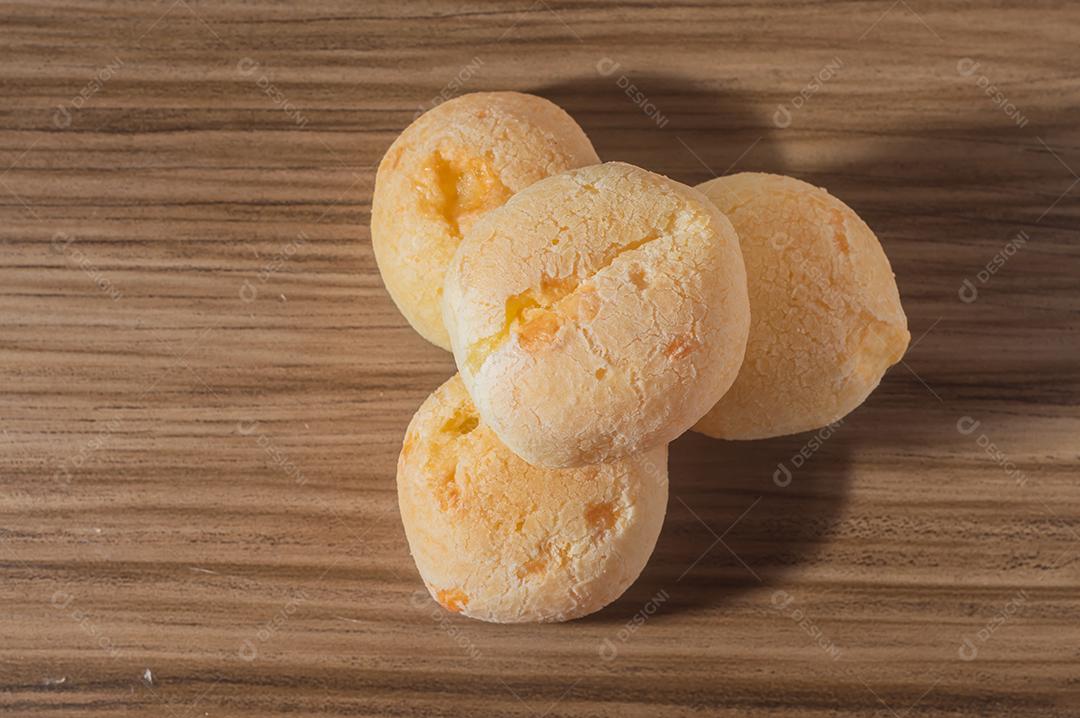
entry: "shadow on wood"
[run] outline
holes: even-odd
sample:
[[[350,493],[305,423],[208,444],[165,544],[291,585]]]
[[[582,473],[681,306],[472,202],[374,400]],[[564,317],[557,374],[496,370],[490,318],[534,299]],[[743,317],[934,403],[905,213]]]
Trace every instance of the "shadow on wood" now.
[[[769,118],[750,108],[759,104],[729,90],[716,88],[712,83],[696,82],[670,75],[634,72],[632,77],[617,67],[608,75],[597,74],[531,90],[565,108],[585,130],[603,161],[623,161],[665,174],[678,181],[694,185],[725,173],[751,170],[785,173],[785,165],[774,137],[779,133]]]
[[[625,622],[652,601],[660,602],[662,614],[734,603],[744,592],[776,581],[785,570],[811,560],[818,545],[825,541],[841,513],[851,481],[848,443],[844,440],[842,427],[755,442],[717,441],[696,433],[686,434],[671,445],[669,464],[670,486],[669,510],[655,552],[640,579],[620,600],[593,620]]]

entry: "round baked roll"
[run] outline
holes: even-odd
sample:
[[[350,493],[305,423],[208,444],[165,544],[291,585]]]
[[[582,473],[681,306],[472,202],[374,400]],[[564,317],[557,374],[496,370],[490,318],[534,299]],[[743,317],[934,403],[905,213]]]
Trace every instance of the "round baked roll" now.
[[[374,252],[382,278],[395,304],[409,322],[425,339],[447,350],[451,345],[442,321],[440,305],[445,270],[463,235],[484,213],[503,204],[511,195],[543,178],[570,169],[600,162],[585,133],[566,112],[551,102],[536,96],[512,92],[471,93],[445,102],[419,117],[395,140],[378,166],[372,203],[371,233]]]
[[[401,515],[412,554],[429,593],[445,608],[477,619],[501,623],[566,621],[597,611],[618,598],[640,574],[655,546],[667,508],[667,446],[662,446],[622,461],[567,470],[539,469],[528,464],[503,445],[480,418],[459,376],[451,377],[419,407],[407,430],[396,473]]]
[[[789,177],[757,173],[744,173],[714,179],[698,186],[731,221],[739,236],[747,271],[752,321],[745,359],[733,386],[694,428],[710,436],[729,439],[757,439],[813,430],[837,421],[861,404],[878,384],[887,368],[902,358],[910,337],[891,266],[875,234],[850,208],[824,190]]]
[[[506,445],[533,465],[562,468],[614,460],[669,442],[691,427],[729,388],[741,363],[750,322],[745,273],[736,235],[727,219],[700,192],[669,179],[627,164],[614,162],[571,171],[537,182],[479,220],[460,245],[446,278],[443,312],[459,371],[485,421]]]

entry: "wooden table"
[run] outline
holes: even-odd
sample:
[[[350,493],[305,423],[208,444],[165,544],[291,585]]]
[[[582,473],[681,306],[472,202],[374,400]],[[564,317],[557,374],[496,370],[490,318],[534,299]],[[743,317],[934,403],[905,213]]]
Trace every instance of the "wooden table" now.
[[[1080,409],[1080,130],[1078,126],[1080,7],[1066,2],[1000,4],[909,0],[830,3],[605,3],[211,2],[15,2],[2,5],[0,139],[0,711],[6,716],[510,715],[515,716],[1080,716]],[[394,466],[407,420],[426,395],[454,371],[450,357],[413,334],[382,289],[367,233],[375,165],[398,132],[441,97],[482,89],[529,90],[559,102],[588,130],[602,158],[631,161],[691,184],[739,169],[789,173],[826,187],[860,212],[886,245],[912,326],[912,348],[868,402],[830,436],[726,444],[690,434],[672,445],[668,522],[646,573],[618,603],[594,617],[562,625],[497,627],[446,614],[423,596],[396,511]],[[780,462],[793,469],[791,481],[773,479]]]

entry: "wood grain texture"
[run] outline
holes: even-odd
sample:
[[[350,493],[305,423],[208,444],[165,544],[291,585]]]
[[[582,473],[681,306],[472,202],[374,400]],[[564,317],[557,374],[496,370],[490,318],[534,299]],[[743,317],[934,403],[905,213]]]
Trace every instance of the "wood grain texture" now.
[[[0,713],[13,716],[509,715],[514,716],[1080,716],[1080,461],[1080,125],[1080,9],[1074,4],[882,0],[833,3],[305,2],[7,2],[0,6],[0,653]],[[691,184],[738,169],[789,173],[824,186],[856,209],[879,234],[892,261],[916,341],[870,400],[821,443],[806,435],[753,443],[724,443],[689,434],[671,448],[672,497],[662,539],[645,574],[621,601],[598,615],[565,625],[498,627],[447,615],[423,596],[396,511],[394,464],[410,414],[453,370],[451,358],[410,331],[381,286],[367,232],[375,164],[400,130],[441,95],[484,89],[529,90],[559,102],[588,130],[602,158],[630,161]],[[1003,251],[1007,259],[984,283],[977,275]],[[973,302],[960,300],[964,279],[979,292]]]

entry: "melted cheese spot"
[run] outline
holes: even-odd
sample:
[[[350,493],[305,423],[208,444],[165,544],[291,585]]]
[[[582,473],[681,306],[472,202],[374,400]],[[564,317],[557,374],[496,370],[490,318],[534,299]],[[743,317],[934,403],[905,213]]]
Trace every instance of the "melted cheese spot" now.
[[[418,440],[417,434],[410,432],[406,434],[404,439],[401,454],[402,458],[407,458],[415,448]]]
[[[459,407],[451,417],[444,422],[441,428],[441,432],[463,435],[467,434],[476,429],[479,422],[479,417],[466,411]]]
[[[436,599],[438,603],[448,610],[454,612],[459,612],[469,603],[469,598],[464,592],[457,588],[439,590],[436,594]]]
[[[600,502],[602,503],[589,504],[585,511],[585,518],[589,526],[601,532],[608,531],[614,528],[618,515],[618,509],[608,502]]]
[[[516,576],[520,579],[543,572],[547,566],[547,561],[541,558],[534,558],[522,564],[516,571]]]
[[[505,305],[503,326],[499,331],[475,342],[468,347],[466,361],[471,371],[476,372],[483,364],[491,353],[504,343],[509,336],[511,327],[520,320],[527,309],[539,307],[539,303],[532,297],[532,291],[527,291],[522,293],[508,297]]]
[[[545,310],[534,316],[521,326],[517,334],[519,344],[526,352],[533,353],[543,346],[550,344],[556,336],[561,325],[558,315],[554,312]]]
[[[507,298],[503,325],[500,330],[471,344],[466,350],[466,365],[473,373],[477,372],[491,354],[509,339],[513,327],[519,323],[523,324],[519,336],[524,336],[523,346],[526,350],[535,349],[539,344],[553,339],[560,323],[559,316],[544,317],[535,327],[528,328],[524,323],[534,318],[536,312],[552,313],[557,303],[568,298],[565,315],[574,320],[591,320],[599,312],[599,302],[592,287],[586,287],[579,297],[577,291],[584,281],[576,276],[553,278],[541,277],[539,290],[530,289]],[[677,217],[673,215],[666,219],[666,229],[661,233],[653,233],[626,244],[612,247],[594,270],[594,274],[606,269],[622,256],[672,233]]]
[[[451,237],[458,242],[481,215],[505,203],[512,193],[502,182],[495,169],[493,159],[490,154],[482,157],[459,155],[437,151],[421,166],[419,177],[413,183],[421,198],[421,206],[430,214],[443,220]]]
[[[456,480],[456,468],[443,475],[441,479],[436,479],[435,483],[434,490],[440,510],[445,513],[449,511],[456,510],[460,505],[460,490]]]
[[[499,331],[475,342],[467,350],[466,363],[473,372],[477,371],[491,354],[509,339],[512,329],[520,324],[519,337],[523,344],[536,340],[551,339],[558,327],[558,319],[551,311],[552,306],[576,290],[580,282],[575,276],[559,278],[542,277],[539,291],[529,290],[508,297],[505,305],[503,325]]]
[[[668,344],[664,351],[665,356],[673,360],[681,359],[693,353],[700,345],[697,339],[691,334],[687,334],[676,338]]]

